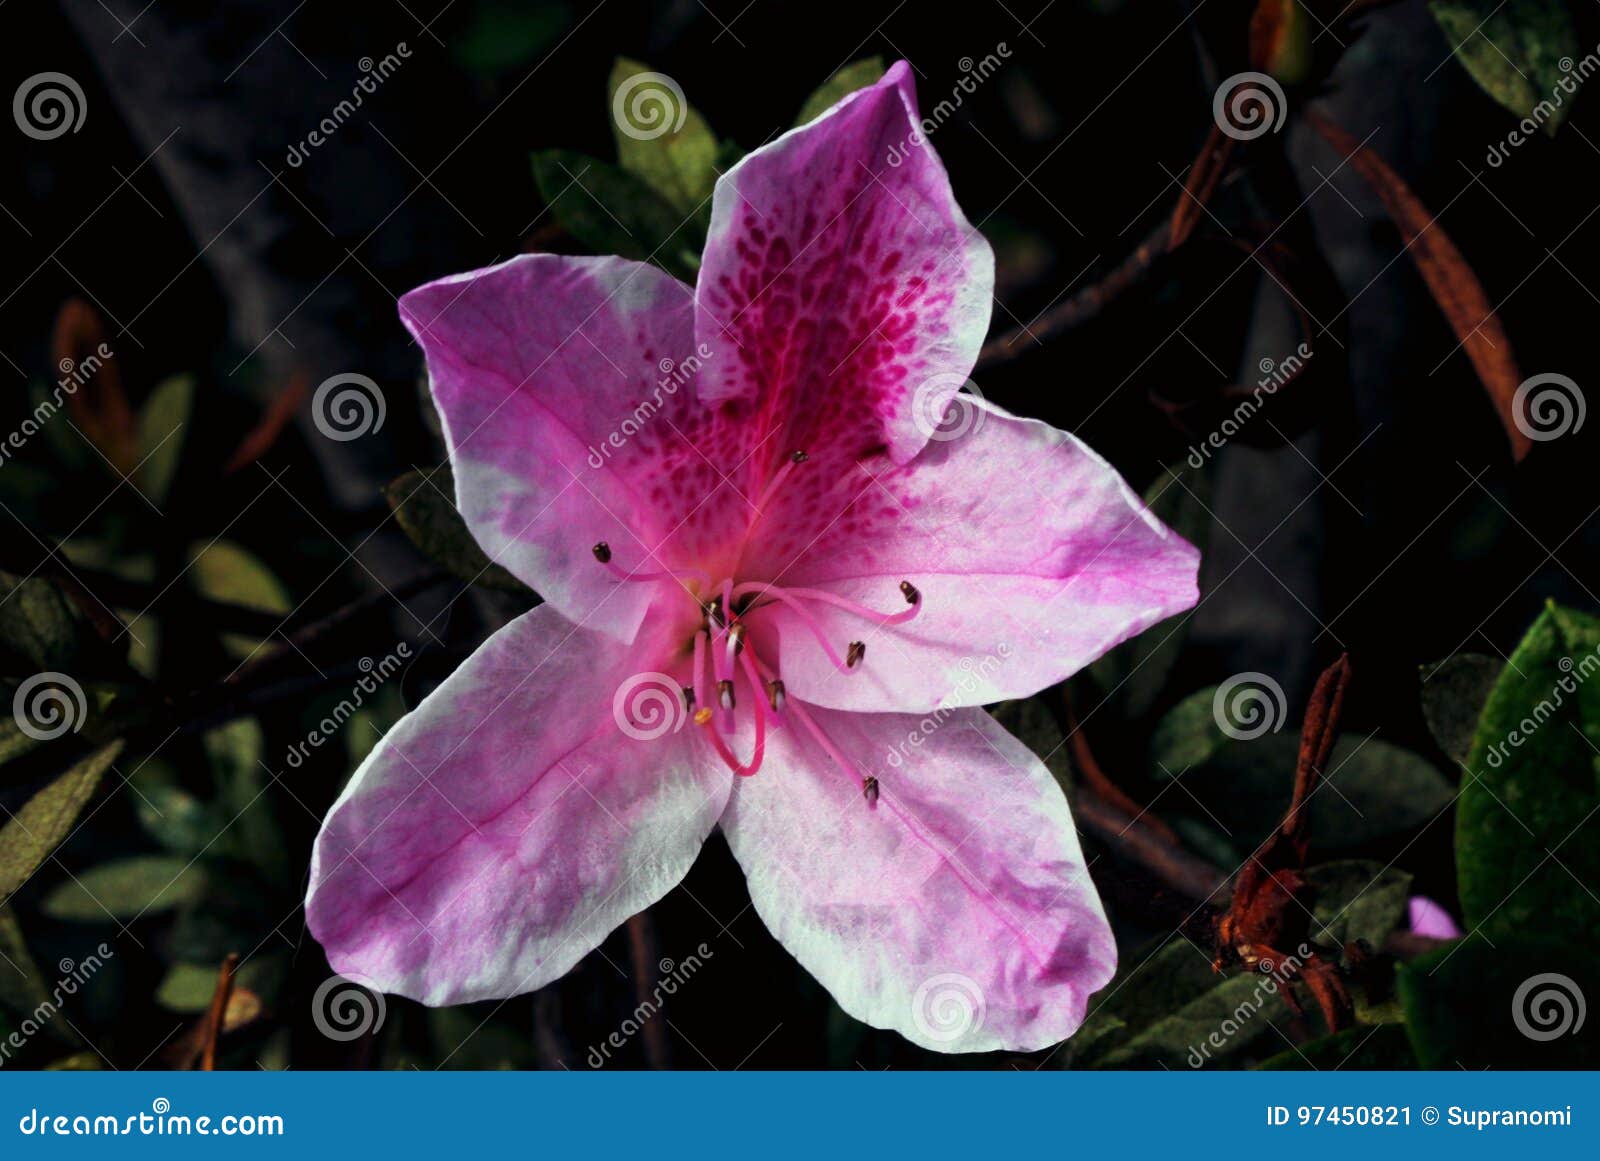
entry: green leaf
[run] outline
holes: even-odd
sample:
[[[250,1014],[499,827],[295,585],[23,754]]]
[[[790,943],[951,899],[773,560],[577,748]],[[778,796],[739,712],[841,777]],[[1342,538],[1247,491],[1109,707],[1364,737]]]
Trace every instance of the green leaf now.
[[[193,407],[195,380],[190,374],[169,377],[153,389],[138,415],[139,473],[146,498],[159,508],[165,501],[178,468]]]
[[[620,168],[571,151],[554,149],[534,153],[531,159],[538,190],[551,212],[568,233],[596,253],[618,255],[640,261],[651,261],[677,276],[691,279],[698,266],[701,238],[692,224],[642,180]]]
[[[1387,1023],[1366,1027],[1355,1027],[1315,1039],[1269,1058],[1256,1067],[1260,1070],[1317,1070],[1386,1071],[1413,1070],[1418,1067],[1404,1025]]]
[[[1359,940],[1378,950],[1390,933],[1399,928],[1406,919],[1412,876],[1400,870],[1367,860],[1345,860],[1319,865],[1305,872],[1308,882],[1316,892],[1313,907],[1313,938],[1319,943],[1336,946]]]
[[[607,96],[620,167],[640,178],[681,214],[696,213],[707,206],[717,174],[718,141],[703,117],[689,104],[675,81],[639,62],[619,56],[609,76]]]
[[[816,89],[806,100],[795,123],[800,126],[814,119],[849,94],[876,83],[883,75],[886,69],[883,58],[875,55],[849,64],[840,69],[827,81]]]
[[[0,649],[8,673],[26,676],[42,671],[70,672],[78,667],[83,656],[93,645],[95,636],[92,626],[54,581],[37,576],[25,578],[0,571]]]
[[[1532,117],[1552,135],[1567,115],[1569,103],[1580,81],[1560,64],[1580,54],[1576,30],[1565,0],[1431,0],[1429,6],[1462,64],[1484,90],[1519,117]]]
[[[1423,713],[1430,730],[1441,749],[1459,764],[1467,760],[1478,721],[1488,697],[1504,666],[1499,659],[1475,653],[1461,653],[1421,669],[1421,700]]]
[[[1419,827],[1448,806],[1453,798],[1451,785],[1425,758],[1376,738],[1358,738],[1345,735],[1334,745],[1324,782],[1311,799],[1311,835],[1314,848],[1324,851],[1353,847]],[[1298,748],[1298,738],[1287,730],[1251,740],[1230,740],[1201,765],[1180,776],[1195,800],[1169,796],[1172,809],[1194,809],[1196,818],[1227,827],[1226,839],[1241,851],[1255,848],[1281,821],[1290,800]]]
[[[0,830],[0,901],[6,900],[21,886],[68,835],[78,815],[94,792],[103,774],[123,748],[118,740],[80,760],[52,783],[33,796]]]
[[[385,495],[402,529],[424,554],[463,580],[500,590],[527,593],[527,587],[501,566],[490,561],[473,537],[455,505],[455,487],[451,467],[444,465],[433,469],[416,469],[391,482],[385,489]]]
[[[1152,733],[1149,745],[1149,767],[1154,778],[1177,778],[1187,769],[1203,765],[1231,742],[1218,725],[1214,708],[1215,687],[1207,687],[1185,698],[1162,718]]]
[[[15,913],[9,904],[0,904],[0,1004],[18,1013],[29,1013],[50,999],[50,990],[28,949]]]
[[[1521,932],[1513,939],[1490,942],[1479,933],[1434,950],[1398,968],[1395,987],[1404,1008],[1408,1033],[1420,1065],[1427,1069],[1591,1069],[1600,1054],[1600,1023],[1589,1014],[1578,1027],[1576,1014],[1600,993],[1600,976],[1589,953],[1530,932]]]
[[[467,73],[491,79],[530,62],[553,47],[571,23],[572,13],[568,4],[554,0],[477,0],[470,6],[468,20],[455,36],[449,39],[449,53]]]
[[[161,1005],[181,1014],[195,1014],[206,1011],[214,995],[220,970],[217,964],[176,963],[171,967],[156,990],[155,999]],[[236,971],[235,981],[240,986],[260,995],[274,985],[281,966],[263,955],[244,960]]]
[[[199,898],[205,887],[204,875],[197,864],[178,856],[155,855],[130,857],[100,864],[79,874],[53,889],[40,905],[46,914],[59,920],[83,922],[126,921],[144,915],[169,911]]]
[[[284,881],[288,870],[284,835],[274,810],[274,799],[266,793],[271,777],[263,762],[265,743],[262,728],[255,719],[243,718],[207,732],[202,738],[219,790],[218,805],[224,817],[225,828],[219,834],[230,842],[227,850],[236,850],[262,871],[268,881]]]
[[[1152,626],[1130,641],[1122,643],[1090,666],[1090,673],[1104,692],[1119,697],[1125,719],[1137,722],[1153,709],[1165,689],[1183,647],[1192,613],[1186,612]],[[1198,470],[1186,461],[1176,468],[1166,468],[1145,493],[1144,502],[1151,512],[1187,540],[1204,550],[1209,536],[1211,480],[1203,464]]]
[[[1487,936],[1542,930],[1566,932],[1594,943],[1600,930],[1600,902],[1583,886],[1600,882],[1600,698],[1600,620],[1551,604],[1541,613],[1511,657],[1486,702],[1465,768],[1457,814],[1456,855],[1460,898],[1469,930],[1488,923]]]
[[[271,570],[256,556],[236,543],[219,539],[209,544],[190,548],[190,582],[200,594],[214,601],[239,605],[260,611],[286,616],[295,607],[288,590]],[[260,648],[259,639],[237,634],[224,634],[222,640],[229,652],[238,657],[250,657]]]

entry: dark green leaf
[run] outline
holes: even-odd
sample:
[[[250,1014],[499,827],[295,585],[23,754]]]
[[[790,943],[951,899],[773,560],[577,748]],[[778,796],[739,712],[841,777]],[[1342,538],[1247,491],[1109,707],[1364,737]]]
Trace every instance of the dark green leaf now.
[[[471,6],[469,19],[456,36],[447,38],[451,55],[469,73],[491,79],[534,60],[553,48],[570,24],[572,17],[570,6],[562,0],[476,0]]]
[[[1428,726],[1439,746],[1458,764],[1467,760],[1478,721],[1489,694],[1504,667],[1499,659],[1472,653],[1461,653],[1421,669],[1421,704]]]
[[[639,62],[619,56],[608,79],[608,101],[620,166],[642,180],[682,215],[697,213],[703,208],[709,213],[709,199],[717,174],[718,141],[703,117],[689,104],[675,81]]]
[[[1421,1067],[1431,1069],[1534,1068],[1541,1069],[1592,1068],[1600,1055],[1600,1023],[1588,1013],[1579,1027],[1578,1015],[1600,992],[1600,976],[1589,953],[1525,931],[1493,945],[1477,934],[1434,950],[1399,968],[1396,983],[1412,1044]]]
[[[1218,725],[1214,708],[1215,687],[1207,687],[1185,698],[1164,716],[1153,731],[1149,745],[1149,767],[1152,777],[1159,779],[1181,776],[1185,770],[1203,765],[1229,744],[1230,739]]]
[[[8,899],[69,834],[78,815],[97,787],[102,775],[122,750],[122,742],[118,740],[80,760],[55,781],[35,795],[0,830],[0,902]]]
[[[41,671],[73,672],[78,668],[86,652],[94,646],[95,636],[92,626],[55,582],[41,577],[22,578],[8,573],[0,573],[0,650],[8,673],[26,677]]]
[[[886,70],[882,56],[873,56],[848,64],[839,70],[807,98],[796,121],[796,125],[804,124],[814,119],[849,94],[876,83],[883,75]]]
[[[1262,1062],[1257,1068],[1263,1070],[1311,1070],[1392,1071],[1417,1069],[1417,1064],[1404,1025],[1390,1023],[1351,1028],[1315,1039],[1303,1045],[1292,1047]]]
[[[620,168],[567,150],[544,150],[531,155],[534,174],[542,198],[560,225],[579,241],[598,254],[613,254],[641,261],[653,261],[672,274],[691,279],[697,266],[701,240],[695,226],[640,179]]]
[[[385,494],[401,527],[422,552],[464,580],[504,591],[527,592],[527,588],[503,567],[490,561],[472,536],[455,505],[455,488],[451,467],[444,465],[434,469],[418,469],[401,476],[386,487]]]
[[[83,922],[127,921],[139,916],[168,911],[198,898],[204,890],[204,877],[197,864],[178,856],[137,856],[100,864],[79,873],[53,889],[42,902],[42,910],[55,919]]]
[[[166,379],[153,390],[138,414],[138,429],[141,490],[150,502],[159,508],[165,502],[180,462],[193,406],[195,383],[192,376],[180,375]]]
[[[1355,940],[1364,941],[1374,949],[1381,948],[1386,937],[1406,921],[1412,875],[1376,862],[1361,860],[1347,860],[1323,864],[1307,870],[1307,878],[1314,891],[1312,936],[1318,943],[1338,947]]]
[[[1569,72],[1572,58],[1579,54],[1577,34],[1565,0],[1432,0],[1429,5],[1461,63],[1484,90],[1519,117],[1532,118],[1553,134],[1566,115],[1580,79]],[[1569,69],[1560,65],[1566,59]]]
[[[1464,772],[1457,817],[1456,851],[1460,898],[1469,929],[1491,922],[1488,935],[1542,930],[1568,932],[1596,943],[1600,925],[1600,903],[1586,886],[1600,883],[1600,672],[1600,620],[1551,604],[1541,613],[1511,657],[1485,705]]]

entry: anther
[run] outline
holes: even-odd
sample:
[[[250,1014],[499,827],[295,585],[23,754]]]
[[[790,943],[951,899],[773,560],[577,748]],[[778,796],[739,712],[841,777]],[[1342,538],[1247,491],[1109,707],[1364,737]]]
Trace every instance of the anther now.
[[[746,630],[743,622],[737,621],[728,629],[728,646],[731,657],[737,657],[743,648]]]
[[[730,679],[724,679],[717,683],[719,703],[723,709],[732,711],[735,707],[734,682]]]
[[[920,593],[918,589],[908,581],[902,580],[899,585],[900,590],[908,604],[915,605],[920,601]]]
[[[854,668],[864,657],[866,646],[863,641],[854,641],[849,644],[846,655],[846,664],[848,668]]]
[[[594,556],[600,563],[605,564],[610,562],[612,558],[612,551],[608,543],[602,540],[594,544],[592,548],[592,552]]]
[[[694,712],[694,720],[697,725],[703,726],[710,722],[714,712],[709,707],[703,707]]]
[[[809,458],[808,454],[803,450],[797,449],[791,453],[790,458],[791,462],[797,464],[806,462]]]
[[[693,688],[688,686],[683,686],[682,691],[686,712],[693,712],[695,708],[695,694]]]
[[[725,623],[723,612],[721,596],[717,596],[704,607],[708,624],[721,628]]]
[[[875,807],[879,797],[879,784],[876,777],[869,776],[864,779],[863,786],[863,796],[870,807]]]
[[[782,680],[776,679],[767,683],[770,706],[776,712],[782,712],[786,699],[786,690]]]

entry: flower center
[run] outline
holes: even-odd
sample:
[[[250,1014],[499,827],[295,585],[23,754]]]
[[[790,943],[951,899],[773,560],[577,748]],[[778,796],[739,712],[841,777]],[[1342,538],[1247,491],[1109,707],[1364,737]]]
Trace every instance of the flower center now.
[[[705,571],[693,568],[629,572],[614,562],[611,548],[604,540],[592,546],[593,555],[618,579],[625,582],[672,582],[681,586],[699,611],[699,622],[691,634],[689,682],[682,691],[687,710],[703,730],[717,754],[737,776],[754,776],[764,761],[768,728],[792,718],[815,739],[827,755],[857,779],[870,806],[877,803],[879,784],[848,759],[825,733],[802,702],[790,700],[777,668],[759,656],[751,636],[751,617],[768,608],[784,607],[810,632],[832,665],[843,675],[857,671],[866,656],[866,643],[860,640],[846,642],[842,653],[816,614],[819,606],[831,606],[881,626],[899,625],[916,618],[922,607],[918,588],[904,579],[898,586],[907,608],[887,614],[824,590],[725,576],[715,581]],[[741,675],[748,690],[754,742],[749,760],[739,760],[730,745],[740,707],[736,687]],[[757,522],[793,469],[807,460],[804,452],[794,452],[771,480],[757,505]]]

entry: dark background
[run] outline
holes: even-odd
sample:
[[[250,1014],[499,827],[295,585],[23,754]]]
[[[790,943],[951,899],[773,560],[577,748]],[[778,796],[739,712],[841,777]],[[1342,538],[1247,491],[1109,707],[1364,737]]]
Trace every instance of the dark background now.
[[[189,545],[219,536],[248,547],[292,593],[297,624],[403,584],[429,566],[396,529],[380,488],[403,471],[443,459],[419,394],[420,359],[396,320],[394,297],[424,280],[572,240],[551,234],[528,154],[555,145],[613,158],[605,78],[620,54],[675,77],[719,134],[751,150],[789,126],[806,95],[841,65],[871,55],[911,60],[925,109],[955,88],[962,60],[1008,45],[1012,57],[934,137],[964,209],[997,246],[997,335],[1105,275],[1169,214],[1208,128],[1216,80],[1243,69],[1249,4],[1009,0],[953,5],[704,0],[652,4],[410,0],[286,3],[13,0],[0,9],[0,74],[6,92],[40,69],[68,73],[87,94],[82,131],[43,143],[6,130],[0,180],[0,407],[9,425],[27,409],[27,383],[53,379],[52,326],[67,299],[86,299],[102,318],[133,404],[171,374],[194,373],[198,386],[177,483],[159,513],[138,504],[91,456],[27,477],[0,471],[0,565],[27,574],[66,539],[95,541],[102,564],[84,569],[160,620],[159,681],[184,690],[228,670],[214,615],[182,583],[163,590]],[[1220,451],[1212,464],[1200,605],[1159,708],[1241,670],[1273,674],[1297,716],[1318,670],[1346,650],[1357,666],[1345,725],[1438,756],[1418,711],[1417,666],[1465,650],[1503,657],[1548,598],[1595,612],[1594,428],[1535,448],[1514,468],[1494,409],[1371,190],[1293,115],[1281,134],[1253,144],[1200,223],[1202,238],[1094,318],[975,378],[990,399],[1076,432],[1143,490],[1194,443],[1159,400],[1206,400],[1302,339],[1282,291],[1246,253],[1272,225],[1313,328],[1314,373],[1251,436]],[[258,947],[279,973],[261,989],[268,1014],[227,1040],[226,1065],[572,1066],[634,1006],[635,965],[710,947],[706,970],[616,1062],[700,1068],[941,1064],[898,1039],[851,1023],[765,933],[719,840],[633,941],[619,932],[569,977],[536,997],[438,1015],[392,999],[382,1036],[335,1044],[310,1028],[307,999],[328,970],[296,907],[314,828],[350,766],[342,746],[288,771],[277,756],[317,717],[315,682],[261,713],[283,876],[221,875],[194,916],[153,916],[100,932],[126,948],[74,1018],[106,1062],[157,1065],[188,1023],[150,1000],[169,963]],[[1463,72],[1422,3],[1384,5],[1317,38],[1318,77],[1292,92],[1378,150],[1435,212],[1478,274],[1527,372],[1593,381],[1600,97],[1582,95],[1558,136],[1531,141],[1495,170],[1484,154],[1515,122]],[[402,692],[409,705],[517,605],[517,598],[452,585],[389,603],[326,648],[344,661],[416,643]],[[374,377],[389,401],[383,430],[348,444],[321,439],[302,414],[256,464],[224,470],[264,407],[298,377],[312,385],[343,371]],[[299,169],[285,154],[352,89],[359,60],[404,42],[412,57]],[[60,855],[74,869],[142,849],[134,795],[100,809]],[[1359,852],[1388,860],[1414,837],[1404,860],[1420,888],[1454,908],[1448,823]],[[80,952],[87,934],[33,910],[63,869],[51,866],[16,901],[41,962]],[[1147,726],[1080,701],[1103,766],[1126,768],[1142,755]],[[1141,873],[1109,857],[1094,868],[1130,941],[1161,926],[1137,907]],[[165,757],[178,767],[205,760],[197,736],[179,735]],[[1600,39],[1595,5],[1573,6],[1585,51]],[[138,552],[154,563],[148,580],[119,578],[117,562]]]

